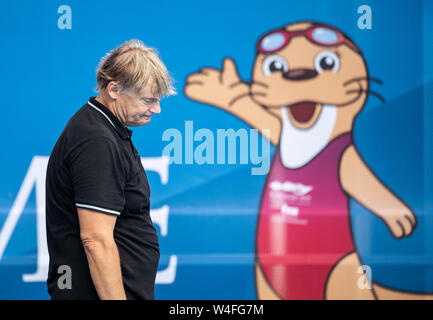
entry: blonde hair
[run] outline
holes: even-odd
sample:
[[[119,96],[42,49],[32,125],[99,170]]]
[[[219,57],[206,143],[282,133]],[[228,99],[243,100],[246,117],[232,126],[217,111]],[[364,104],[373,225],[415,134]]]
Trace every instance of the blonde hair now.
[[[172,85],[172,80],[165,66],[158,56],[156,50],[145,46],[141,40],[132,39],[124,43],[118,47],[110,51],[101,61],[97,69],[97,91],[104,90],[110,81],[115,81],[119,84],[121,91],[127,92],[133,89],[139,92],[148,82],[151,77],[154,79],[155,83],[156,94],[160,96],[166,96],[176,94],[175,90]]]

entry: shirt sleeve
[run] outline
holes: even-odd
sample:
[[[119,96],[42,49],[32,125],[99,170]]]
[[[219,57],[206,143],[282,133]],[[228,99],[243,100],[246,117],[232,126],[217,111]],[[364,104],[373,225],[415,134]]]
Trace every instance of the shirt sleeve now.
[[[120,215],[125,205],[124,189],[126,181],[126,172],[119,148],[117,147],[115,143],[107,138],[102,137],[86,141],[74,150],[70,157],[70,170],[76,208],[77,207],[94,210],[109,214]]]

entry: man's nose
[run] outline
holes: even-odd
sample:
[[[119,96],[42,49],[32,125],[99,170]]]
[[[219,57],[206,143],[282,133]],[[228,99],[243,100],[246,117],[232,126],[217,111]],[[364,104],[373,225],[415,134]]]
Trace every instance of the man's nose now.
[[[160,103],[161,102],[157,102],[153,104],[150,110],[151,110],[152,113],[159,114],[161,112]]]

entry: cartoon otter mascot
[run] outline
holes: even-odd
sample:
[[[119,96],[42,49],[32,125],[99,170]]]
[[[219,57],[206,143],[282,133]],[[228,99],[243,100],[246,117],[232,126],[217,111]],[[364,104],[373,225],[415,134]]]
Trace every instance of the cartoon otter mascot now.
[[[257,129],[276,146],[273,162],[263,190],[256,234],[256,264],[255,268],[257,293],[259,299],[345,299],[406,298],[415,296],[379,286],[373,282],[368,290],[359,285],[361,263],[353,242],[349,212],[349,197],[353,198],[381,218],[395,238],[409,237],[416,226],[416,218],[413,212],[377,178],[360,156],[353,142],[352,131],[355,119],[362,109],[370,92],[369,82],[378,80],[370,78],[362,52],[349,38],[336,28],[321,23],[301,22],[268,32],[258,40],[251,84],[240,80],[234,61],[227,57],[223,62],[223,69],[202,68],[199,72],[188,76],[184,92],[187,97],[225,110]]]

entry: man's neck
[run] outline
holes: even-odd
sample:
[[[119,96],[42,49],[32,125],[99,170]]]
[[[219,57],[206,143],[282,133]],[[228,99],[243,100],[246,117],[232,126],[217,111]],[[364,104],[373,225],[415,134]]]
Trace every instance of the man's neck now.
[[[114,100],[111,99],[104,94],[101,91],[95,99],[109,109],[126,128],[125,120],[124,122],[125,117],[123,116],[122,115],[122,111],[117,109],[121,109],[116,107]]]

